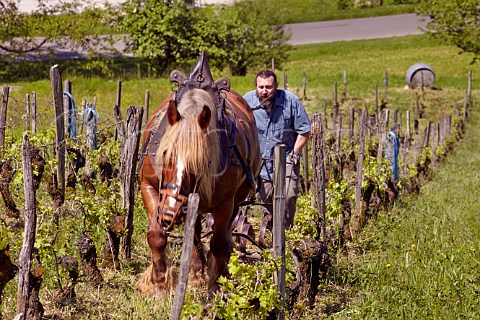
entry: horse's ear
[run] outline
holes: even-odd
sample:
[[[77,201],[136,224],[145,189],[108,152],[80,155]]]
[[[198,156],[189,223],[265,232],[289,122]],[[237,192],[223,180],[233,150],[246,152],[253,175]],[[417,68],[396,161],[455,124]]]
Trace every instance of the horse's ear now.
[[[210,122],[211,116],[211,111],[209,107],[205,105],[200,115],[199,114],[198,122],[200,127],[204,132],[208,127]]]
[[[180,113],[178,111],[177,106],[175,101],[171,100],[170,99],[169,105],[167,111],[167,115],[169,124],[172,125],[179,121],[181,117]]]

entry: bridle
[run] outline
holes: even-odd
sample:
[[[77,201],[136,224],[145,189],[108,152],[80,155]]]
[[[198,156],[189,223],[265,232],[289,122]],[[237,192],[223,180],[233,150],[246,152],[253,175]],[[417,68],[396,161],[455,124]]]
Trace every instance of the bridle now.
[[[188,198],[189,194],[196,192],[198,188],[198,182],[194,181],[189,191],[185,190],[182,186],[173,181],[168,182],[164,181],[164,177],[162,174],[162,178],[159,184],[159,193],[158,216],[160,220],[158,223],[163,227],[166,232],[169,232],[177,222],[186,213],[187,207]],[[173,216],[170,222],[164,221],[164,215]],[[175,207],[168,203],[167,199],[171,199],[175,201]],[[172,215],[168,212],[174,212]]]

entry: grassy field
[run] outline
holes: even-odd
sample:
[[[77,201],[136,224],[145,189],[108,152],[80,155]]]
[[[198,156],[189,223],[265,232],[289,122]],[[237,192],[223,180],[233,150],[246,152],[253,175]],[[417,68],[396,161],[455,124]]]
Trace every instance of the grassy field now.
[[[389,215],[381,215],[364,235],[359,244],[365,252],[352,257],[338,259],[338,267],[348,279],[349,288],[356,292],[352,301],[345,304],[340,312],[331,316],[336,319],[480,319],[480,280],[479,276],[480,260],[480,221],[478,217],[480,206],[476,196],[480,193],[480,175],[477,169],[480,164],[480,143],[479,114],[477,109],[467,127],[467,134],[455,151],[442,166],[423,187],[419,196],[403,198]]]
[[[435,175],[417,198],[407,198],[398,203],[391,215],[381,215],[362,236],[362,240],[352,245],[357,253],[346,257],[342,255],[337,256],[331,277],[323,284],[316,308],[309,314],[341,319],[430,318],[473,318],[477,317],[478,294],[479,228],[475,213],[479,212],[475,196],[478,192],[478,173],[474,171],[478,164],[478,114],[474,113],[474,120],[467,127],[465,142]],[[478,84],[475,76],[480,73],[477,65],[470,65],[471,56],[459,54],[455,47],[443,45],[424,36],[409,36],[389,39],[332,43],[294,47],[290,61],[281,72],[286,72],[290,89],[302,96],[302,73],[307,72],[307,108],[310,113],[323,110],[323,100],[327,100],[330,108],[333,94],[333,82],[337,82],[341,93],[344,68],[348,71],[347,102],[355,106],[372,108],[375,84],[383,85],[384,73],[388,70],[389,84],[388,107],[404,110],[411,107],[417,92],[405,88],[405,71],[415,62],[425,62],[432,66],[437,76],[436,88],[426,93],[428,99],[438,103],[426,110],[428,116],[434,119],[438,113],[453,112],[456,102],[461,100],[467,84],[467,73],[470,68],[474,75],[474,95],[478,98]],[[168,319],[172,301],[168,299],[160,301],[145,299],[139,296],[134,289],[137,273],[145,268],[149,260],[149,254],[145,239],[146,229],[145,213],[140,201],[136,202],[134,237],[134,262],[125,264],[120,272],[102,269],[106,285],[94,289],[81,281],[77,286],[78,306],[59,309],[53,302],[55,293],[55,270],[47,268],[41,299],[49,315],[56,313],[67,319]],[[7,126],[8,133],[20,137],[23,130],[23,117],[26,93],[36,92],[42,116],[40,130],[45,130],[53,127],[51,87],[46,73],[45,80],[33,82],[9,83],[12,87]],[[116,98],[117,81],[96,78],[74,77],[66,72],[62,78],[72,80],[74,97],[78,105],[83,98],[91,102],[96,98],[101,120],[111,119]],[[152,106],[158,105],[171,89],[167,79],[145,79],[124,80],[122,90],[122,110],[131,105],[143,105],[145,91],[150,90]],[[16,283],[10,282],[4,292],[1,313],[8,319],[13,318],[16,298]],[[252,81],[254,74],[253,70],[247,77],[231,77],[232,88],[241,93],[253,89]],[[191,290],[193,295],[204,296],[204,291]],[[214,79],[227,75],[214,70]],[[72,246],[70,238],[66,237],[67,246]],[[97,227],[96,234],[102,234],[103,230]]]
[[[282,22],[287,24],[292,23],[298,23],[320,21],[346,19],[388,15],[407,13],[415,12],[416,5],[414,3],[417,1],[403,1],[410,3],[404,4],[394,4],[393,1],[383,1],[383,5],[371,8],[355,8],[353,0],[340,1],[336,0],[306,0],[302,1],[288,0],[279,1],[271,0],[255,0],[253,1],[263,2],[267,6],[272,6],[278,8],[278,12],[282,12]],[[340,2],[344,5],[339,5]]]

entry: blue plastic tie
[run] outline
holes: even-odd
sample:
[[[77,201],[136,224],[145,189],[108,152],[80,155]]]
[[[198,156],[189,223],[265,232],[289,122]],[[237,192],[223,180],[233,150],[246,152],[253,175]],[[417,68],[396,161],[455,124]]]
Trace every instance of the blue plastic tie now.
[[[68,119],[67,131],[69,134],[69,138],[72,139],[76,139],[77,135],[77,129],[76,112],[76,108],[75,103],[73,97],[70,92],[66,91],[63,91],[63,94],[68,96],[69,98],[69,108],[68,108],[70,116]]]
[[[390,159],[392,174],[393,172],[393,177],[395,181],[398,181],[399,176],[398,165],[399,143],[399,141],[396,135],[393,131],[389,131],[387,135],[386,144],[386,149],[385,156],[389,161]],[[393,150],[393,154],[390,154],[390,150]]]

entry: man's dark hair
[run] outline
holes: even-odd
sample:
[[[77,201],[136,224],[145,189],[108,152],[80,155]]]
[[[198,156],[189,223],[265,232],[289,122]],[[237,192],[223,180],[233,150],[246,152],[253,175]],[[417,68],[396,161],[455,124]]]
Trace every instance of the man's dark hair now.
[[[264,79],[268,79],[269,77],[273,77],[275,86],[278,86],[277,76],[276,75],[273,71],[269,70],[261,70],[256,76],[254,82],[255,88],[257,84],[257,78],[260,77]]]

